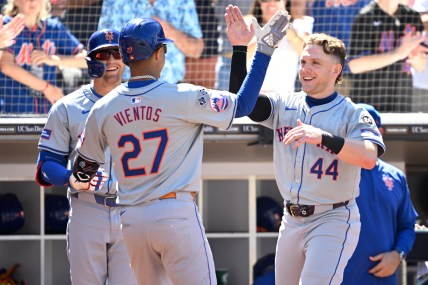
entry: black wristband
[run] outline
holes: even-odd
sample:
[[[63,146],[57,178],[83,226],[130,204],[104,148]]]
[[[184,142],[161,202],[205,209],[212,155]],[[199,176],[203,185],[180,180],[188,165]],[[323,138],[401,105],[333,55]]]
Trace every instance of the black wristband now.
[[[345,141],[345,139],[341,137],[337,136],[335,136],[327,132],[324,132],[323,131],[321,144],[331,150],[333,153],[338,154],[342,149],[344,145]]]
[[[232,49],[233,47],[233,52],[238,52],[247,53],[247,51],[248,47],[246,46],[241,46],[237,45],[239,46],[233,46]]]

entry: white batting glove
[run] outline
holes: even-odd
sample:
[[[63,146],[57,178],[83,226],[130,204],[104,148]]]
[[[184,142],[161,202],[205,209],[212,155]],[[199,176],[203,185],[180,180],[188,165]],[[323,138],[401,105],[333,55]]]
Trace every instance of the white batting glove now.
[[[76,176],[72,173],[70,176],[69,181],[71,187],[76,190],[91,191],[95,191],[101,189],[103,185],[109,178],[109,174],[103,171],[98,171],[92,179],[91,180],[90,176],[82,172],[78,172],[77,171]]]
[[[286,34],[291,27],[290,19],[291,17],[287,11],[281,11],[276,12],[276,13],[268,22],[263,28],[260,27],[256,19],[252,17],[252,24],[254,28],[257,40],[257,51],[265,54],[271,56],[273,53],[275,48],[277,48],[280,42]]]

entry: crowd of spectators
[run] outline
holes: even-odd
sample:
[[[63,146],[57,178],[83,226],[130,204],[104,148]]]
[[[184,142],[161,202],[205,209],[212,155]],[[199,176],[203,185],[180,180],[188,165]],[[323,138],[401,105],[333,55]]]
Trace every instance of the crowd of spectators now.
[[[324,32],[345,41],[348,55],[339,92],[351,98],[354,102],[371,104],[381,112],[428,112],[428,64],[426,60],[428,27],[427,0],[236,0],[232,1],[214,0],[146,0],[142,1],[132,0],[0,0],[3,16],[1,20],[4,30],[16,15],[22,14],[24,18],[23,30],[16,33],[13,43],[0,44],[0,82],[0,116],[16,114],[46,114],[55,101],[90,81],[84,61],[86,41],[91,33],[102,28],[114,28],[120,30],[123,24],[132,18],[153,17],[163,25],[166,35],[174,40],[166,56],[165,68],[160,79],[171,83],[186,82],[223,90],[228,89],[232,47],[226,37],[224,14],[225,8],[229,3],[239,6],[250,22],[253,16],[262,24],[278,9],[287,9],[292,16],[293,28],[282,42],[274,56],[282,59],[273,61],[269,68],[262,90],[268,92],[278,90],[280,85],[296,92],[300,87],[296,79],[299,62],[301,42],[305,36],[314,32]],[[250,64],[254,53],[250,44],[247,57]],[[130,76],[127,69],[122,77],[125,82]]]

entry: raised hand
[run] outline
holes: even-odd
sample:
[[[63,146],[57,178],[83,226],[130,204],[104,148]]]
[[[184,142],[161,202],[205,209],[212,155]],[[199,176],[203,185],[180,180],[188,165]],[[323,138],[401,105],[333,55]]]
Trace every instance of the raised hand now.
[[[399,47],[398,46],[397,51],[401,58],[399,59],[404,59],[410,56],[410,58],[416,54],[420,50],[424,52],[426,48],[420,45],[425,40],[424,36],[419,32],[417,32],[413,34],[409,33],[405,33],[401,40]]]
[[[50,66],[59,66],[60,62],[60,60],[59,56],[55,55],[49,55],[44,52],[45,51],[39,50],[33,50],[31,53],[30,57],[31,61],[31,64],[37,65],[46,64]]]
[[[24,17],[22,14],[18,14],[7,24],[3,26],[3,18],[0,14],[0,48],[5,48],[10,46],[14,44],[15,42],[15,37],[20,34],[24,27]]]
[[[253,37],[254,35],[254,29],[251,25],[247,25],[240,10],[237,6],[229,5],[226,8],[226,12],[224,16],[226,21],[228,38],[233,46],[239,45],[243,46],[247,46]]]
[[[271,56],[275,49],[291,27],[290,19],[291,17],[287,11],[280,10],[273,16],[263,28],[260,27],[256,19],[252,17],[252,24],[255,31],[256,36],[257,40],[257,51],[265,54]]]

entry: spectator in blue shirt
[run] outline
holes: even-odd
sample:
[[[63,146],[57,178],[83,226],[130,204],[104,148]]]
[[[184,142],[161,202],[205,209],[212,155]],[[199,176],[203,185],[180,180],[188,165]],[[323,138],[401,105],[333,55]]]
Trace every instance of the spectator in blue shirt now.
[[[83,45],[56,19],[50,17],[50,4],[49,0],[31,1],[19,1],[9,0],[3,8],[4,17],[3,24],[8,25],[17,14],[23,14],[25,28],[16,36],[14,44],[4,50],[0,62],[0,113],[9,113],[46,114],[54,103],[64,96],[63,91],[57,85],[57,69],[64,67],[86,68],[85,58],[86,52]]]
[[[164,70],[163,68],[160,79],[169,83],[178,83],[184,79],[185,71],[185,57],[198,58],[201,56],[204,46],[204,42],[202,38],[202,33],[195,4],[193,0],[104,0],[99,21],[98,29],[109,28],[120,30],[127,21],[136,18],[152,18],[160,22],[165,32],[165,36],[175,41],[168,46],[168,51],[166,55]],[[127,79],[130,75],[128,67],[125,71],[123,78]]]
[[[360,211],[361,219],[361,229],[359,241],[356,249],[346,267],[342,284],[351,285],[369,284],[374,285],[398,285],[396,271],[402,261],[412,248],[415,238],[415,225],[417,214],[411,201],[410,194],[404,173],[397,168],[379,159],[376,165],[372,170],[361,169],[360,194],[356,200]],[[382,134],[383,130],[379,112],[370,105],[364,104],[358,104],[368,110]]]

